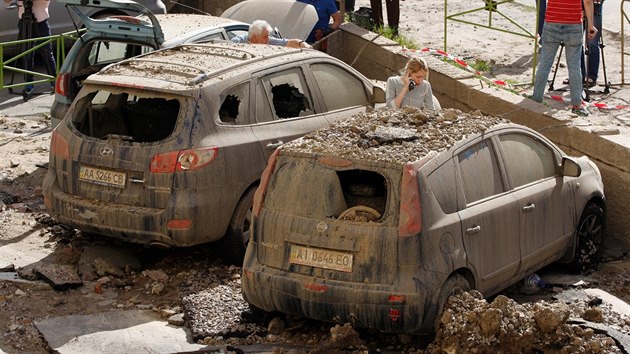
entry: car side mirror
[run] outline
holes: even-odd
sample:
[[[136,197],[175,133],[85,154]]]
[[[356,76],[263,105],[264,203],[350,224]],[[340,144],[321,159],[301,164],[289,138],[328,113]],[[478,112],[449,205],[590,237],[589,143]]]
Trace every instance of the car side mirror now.
[[[385,103],[386,101],[385,92],[383,88],[375,85],[374,87],[373,85],[373,95],[374,103]]]
[[[579,177],[581,174],[581,168],[579,164],[573,159],[569,157],[563,157],[562,160],[562,175],[564,176],[575,177]]]

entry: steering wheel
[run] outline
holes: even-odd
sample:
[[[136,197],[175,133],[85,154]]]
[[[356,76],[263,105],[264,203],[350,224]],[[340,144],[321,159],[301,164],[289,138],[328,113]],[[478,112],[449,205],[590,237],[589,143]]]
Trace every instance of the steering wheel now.
[[[373,216],[376,220],[380,219],[381,215],[378,211],[370,207],[362,205],[358,205],[352,207],[345,210],[340,214],[338,218],[341,219],[355,212],[355,216],[357,212],[364,212],[369,214]]]

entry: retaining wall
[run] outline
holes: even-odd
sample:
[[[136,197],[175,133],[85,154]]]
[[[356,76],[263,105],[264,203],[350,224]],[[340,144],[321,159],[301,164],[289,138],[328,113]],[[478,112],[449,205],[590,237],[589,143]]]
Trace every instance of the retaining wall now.
[[[396,43],[366,30],[351,23],[345,23],[338,32],[334,33],[328,40],[328,53],[342,60],[372,79],[385,80],[390,76],[395,75],[403,68],[409,56],[418,55],[426,59],[430,68],[429,78],[435,95],[444,108],[457,108],[464,111],[478,110],[489,115],[501,116],[515,123],[522,124],[540,132],[553,141],[569,155],[587,155],[598,165],[603,176],[608,209],[607,220],[607,242],[606,255],[613,257],[619,256],[630,250],[630,129],[624,126],[600,126],[596,125],[576,126],[566,114],[556,114],[560,112],[566,113],[566,106],[560,102],[552,102],[548,105],[540,104],[522,96],[484,82],[468,71],[444,62],[429,54],[407,51]]]

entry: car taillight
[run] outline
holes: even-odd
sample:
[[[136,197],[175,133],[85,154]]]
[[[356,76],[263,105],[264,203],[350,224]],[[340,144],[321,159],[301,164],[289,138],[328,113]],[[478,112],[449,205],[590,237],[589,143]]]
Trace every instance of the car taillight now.
[[[277,157],[279,153],[280,149],[276,149],[269,159],[267,166],[263,172],[260,184],[257,189],[254,196],[253,211],[252,211],[254,216],[258,217],[260,211],[262,207],[263,202],[268,186],[269,180],[274,169],[277,161]]]
[[[407,164],[404,168],[401,185],[401,195],[399,221],[398,233],[400,238],[414,235],[420,233],[421,229],[421,218],[422,220],[420,203],[419,186],[417,176],[417,167],[413,164]]]
[[[197,170],[204,167],[213,162],[217,155],[219,147],[210,147],[169,152],[156,155],[151,159],[150,166],[150,171],[153,173],[168,173]]]
[[[69,90],[68,86],[70,75],[69,73],[60,73],[57,77],[55,84],[55,92],[63,96],[68,96],[69,92]]]
[[[52,155],[60,158],[68,160],[70,159],[69,146],[68,141],[63,137],[54,129],[51,135],[51,142],[50,151]]]

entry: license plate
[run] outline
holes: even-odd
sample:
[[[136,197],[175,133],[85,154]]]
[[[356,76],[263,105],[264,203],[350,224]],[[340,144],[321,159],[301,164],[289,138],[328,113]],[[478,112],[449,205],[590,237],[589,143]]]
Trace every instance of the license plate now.
[[[85,181],[101,185],[118,187],[119,188],[124,188],[126,179],[126,175],[125,173],[101,169],[84,166],[80,166],[79,176],[79,180]]]
[[[346,272],[351,272],[353,263],[353,255],[349,253],[335,251],[301,246],[295,245],[291,245],[291,249],[289,263],[297,264]]]

